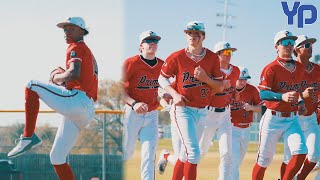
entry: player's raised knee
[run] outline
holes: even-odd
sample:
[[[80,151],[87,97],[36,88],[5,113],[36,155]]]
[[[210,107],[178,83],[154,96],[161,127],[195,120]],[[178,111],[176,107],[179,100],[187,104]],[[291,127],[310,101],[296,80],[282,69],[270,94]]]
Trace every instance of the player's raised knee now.
[[[37,84],[37,80],[28,80],[25,86],[27,87],[25,88],[31,89],[32,85]]]
[[[50,154],[50,160],[53,165],[58,165],[66,163],[66,156],[68,155],[63,155],[57,151],[51,151]]]

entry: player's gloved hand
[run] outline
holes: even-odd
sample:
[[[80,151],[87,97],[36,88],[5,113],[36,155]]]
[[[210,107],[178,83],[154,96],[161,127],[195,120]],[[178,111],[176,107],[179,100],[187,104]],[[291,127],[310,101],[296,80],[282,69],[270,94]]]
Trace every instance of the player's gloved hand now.
[[[252,111],[253,110],[253,106],[247,103],[246,102],[243,106],[243,109],[247,111]]]
[[[298,114],[301,115],[305,115],[307,112],[307,110],[304,103],[300,104],[298,106]]]
[[[137,102],[139,103],[134,104],[133,108],[135,112],[137,112],[139,114],[144,114],[148,112],[148,105],[147,104],[142,102]]]
[[[303,98],[307,98],[312,96],[312,91],[313,93],[314,89],[313,87],[309,87],[305,89],[302,93]]]
[[[292,91],[282,94],[282,100],[286,102],[290,102],[289,103],[297,101],[299,96],[299,93],[295,91]]]
[[[205,82],[206,82],[209,77],[208,76],[204,69],[200,66],[199,66],[195,68],[194,71],[194,77],[200,81]]]
[[[61,67],[59,66],[50,73],[50,77],[49,82],[60,86],[62,85],[66,85],[65,84],[64,82],[56,82],[54,78],[55,76],[55,75],[64,73],[66,71]]]
[[[185,106],[187,101],[188,103],[189,101],[186,97],[182,95],[177,93],[177,95],[176,93],[173,97],[173,104],[175,104],[177,106]]]

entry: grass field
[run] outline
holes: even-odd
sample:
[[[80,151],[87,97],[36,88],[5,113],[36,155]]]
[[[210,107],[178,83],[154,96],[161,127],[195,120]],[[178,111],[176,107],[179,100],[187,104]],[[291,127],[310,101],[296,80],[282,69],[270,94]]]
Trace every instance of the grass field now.
[[[209,152],[201,161],[198,167],[198,172],[197,179],[202,180],[217,179],[218,177],[219,156],[218,151],[218,143],[214,143],[211,147]],[[240,169],[240,180],[251,180],[251,173],[256,160],[257,150],[257,144],[250,144],[247,153]],[[140,180],[140,162],[141,164],[140,147],[139,143],[138,141],[136,150],[132,159],[125,164],[125,180]],[[280,176],[280,167],[282,162],[283,156],[283,145],[278,143],[277,148],[277,152],[274,158],[272,164],[268,168],[265,175],[265,180],[277,180]],[[156,180],[170,180],[172,175],[173,170],[173,166],[169,162],[164,175],[159,175],[156,171]],[[159,156],[161,149],[167,149],[171,152],[173,152],[170,139],[164,139],[159,141],[157,156]],[[313,180],[315,173],[311,173],[307,179],[309,180]]]

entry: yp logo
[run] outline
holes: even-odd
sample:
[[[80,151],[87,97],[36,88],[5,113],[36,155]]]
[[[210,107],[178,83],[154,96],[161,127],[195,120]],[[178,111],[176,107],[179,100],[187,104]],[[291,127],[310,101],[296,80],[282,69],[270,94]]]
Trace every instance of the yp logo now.
[[[300,5],[300,2],[294,2],[294,4],[291,10],[289,10],[288,3],[283,1],[281,2],[284,13],[287,15],[288,19],[288,23],[289,25],[293,25],[293,19],[296,14],[298,15],[298,28],[303,28],[304,24],[313,24],[317,19],[317,10],[315,6],[311,5]],[[311,16],[306,17],[304,16],[305,14],[303,13],[307,12],[308,11],[310,12]]]

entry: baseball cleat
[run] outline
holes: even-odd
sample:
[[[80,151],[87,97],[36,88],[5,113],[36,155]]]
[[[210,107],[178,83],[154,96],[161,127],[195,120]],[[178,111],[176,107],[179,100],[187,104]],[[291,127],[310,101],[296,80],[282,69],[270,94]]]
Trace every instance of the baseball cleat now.
[[[25,153],[29,150],[36,148],[36,147],[41,145],[42,143],[41,139],[35,134],[33,134],[32,137],[23,137],[23,135],[19,136],[21,137],[15,141],[15,144],[18,140],[19,141],[16,147],[8,153],[8,157],[11,158],[17,157]]]
[[[164,157],[165,154],[169,154],[169,152],[165,149],[163,149],[160,154],[159,161],[158,159],[157,166],[157,171],[160,172],[158,173],[162,175],[164,172],[167,165],[167,161],[168,162]]]

